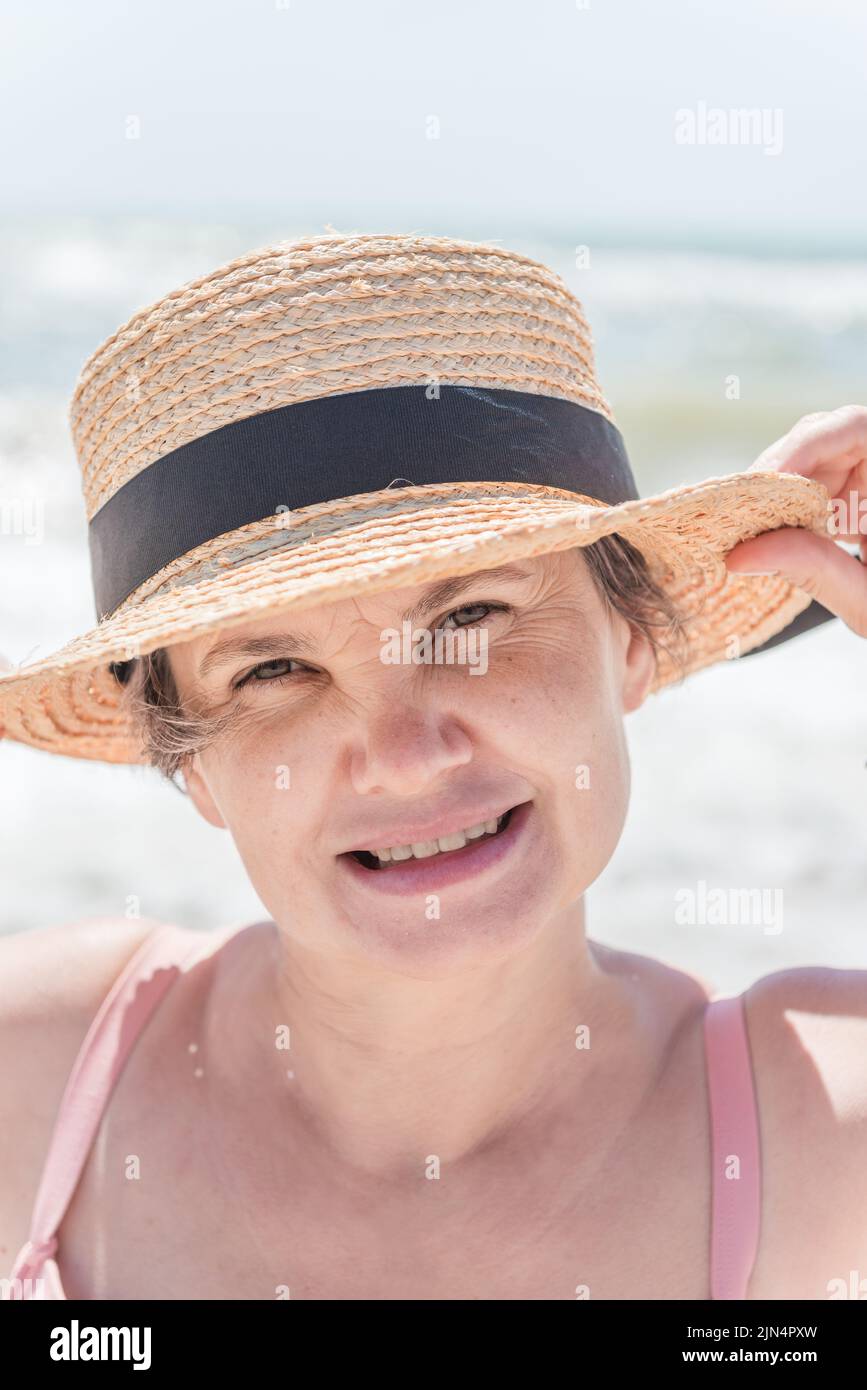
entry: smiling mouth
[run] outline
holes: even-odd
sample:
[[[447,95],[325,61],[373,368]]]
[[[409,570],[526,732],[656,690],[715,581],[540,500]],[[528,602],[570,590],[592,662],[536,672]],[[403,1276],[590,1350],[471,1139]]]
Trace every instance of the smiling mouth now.
[[[350,856],[366,869],[378,872],[387,872],[392,868],[419,860],[436,858],[441,859],[457,857],[485,840],[496,838],[507,828],[513,813],[518,807],[512,807],[497,819],[496,829],[465,839],[465,843],[459,847],[448,849],[437,848],[432,850],[429,845],[418,847],[424,851],[416,854],[414,847],[411,852],[385,862],[367,850],[351,851]]]

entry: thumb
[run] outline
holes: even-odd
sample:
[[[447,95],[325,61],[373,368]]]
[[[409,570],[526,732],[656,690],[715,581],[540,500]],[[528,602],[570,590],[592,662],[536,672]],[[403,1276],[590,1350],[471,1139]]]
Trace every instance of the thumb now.
[[[801,528],[788,527],[738,543],[724,559],[729,573],[746,575],[779,574],[839,617],[859,636],[867,637],[867,566],[832,539]]]

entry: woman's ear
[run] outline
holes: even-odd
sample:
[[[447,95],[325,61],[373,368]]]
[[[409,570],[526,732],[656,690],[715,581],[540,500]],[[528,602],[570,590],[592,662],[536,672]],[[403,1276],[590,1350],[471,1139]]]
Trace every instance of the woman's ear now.
[[[198,754],[194,756],[184,767],[183,774],[186,788],[197,809],[206,821],[216,828],[227,828],[204,776],[199,766]]]
[[[635,711],[644,703],[656,673],[656,665],[653,649],[649,640],[643,633],[630,627],[624,657],[622,699],[624,713]]]

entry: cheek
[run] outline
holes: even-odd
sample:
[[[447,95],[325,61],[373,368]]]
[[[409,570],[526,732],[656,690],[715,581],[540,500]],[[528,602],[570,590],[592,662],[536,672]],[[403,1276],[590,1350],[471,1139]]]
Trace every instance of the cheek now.
[[[599,759],[616,754],[622,735],[622,713],[609,649],[601,632],[581,628],[572,620],[577,634],[573,643],[564,641],[561,627],[554,634],[539,630],[529,640],[512,643],[494,655],[487,676],[469,679],[470,687],[478,680],[480,692],[497,716],[517,732],[532,735],[532,744],[562,763],[577,749],[593,752]]]
[[[286,863],[296,861],[304,842],[303,821],[294,811],[303,788],[303,769],[288,743],[284,727],[281,735],[271,723],[258,727],[256,732],[235,737],[224,748],[204,755],[203,769],[212,795],[248,871],[259,873],[270,863],[285,875]]]
[[[628,807],[630,772],[616,672],[600,634],[581,636],[573,645],[536,643],[525,661],[517,649],[491,671],[490,707],[504,736],[504,754],[511,749],[550,800],[553,816],[564,829],[567,845],[580,846],[585,869],[588,856],[602,868],[619,840]]]

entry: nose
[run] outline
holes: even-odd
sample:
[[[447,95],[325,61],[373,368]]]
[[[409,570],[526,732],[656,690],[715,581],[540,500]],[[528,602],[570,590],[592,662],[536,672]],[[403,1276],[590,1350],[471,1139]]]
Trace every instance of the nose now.
[[[383,791],[395,795],[410,796],[422,792],[444,772],[469,762],[472,757],[471,740],[454,717],[440,709],[426,708],[393,699],[390,704],[370,715],[357,745],[351,752],[350,769],[354,790],[361,794]]]

